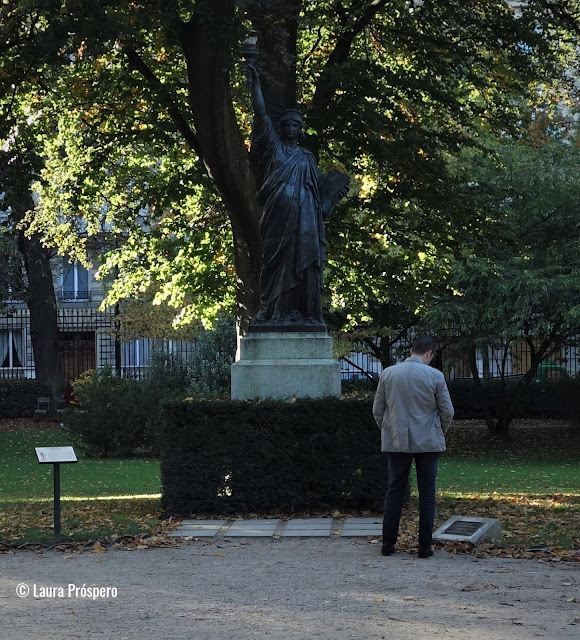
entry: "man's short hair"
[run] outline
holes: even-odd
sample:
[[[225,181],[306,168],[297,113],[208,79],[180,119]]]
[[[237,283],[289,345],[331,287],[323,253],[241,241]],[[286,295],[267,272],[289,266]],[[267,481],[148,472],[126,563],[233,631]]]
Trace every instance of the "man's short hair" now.
[[[411,349],[414,354],[420,355],[424,355],[427,351],[434,350],[435,346],[434,340],[430,336],[425,335],[419,336],[413,341]]]

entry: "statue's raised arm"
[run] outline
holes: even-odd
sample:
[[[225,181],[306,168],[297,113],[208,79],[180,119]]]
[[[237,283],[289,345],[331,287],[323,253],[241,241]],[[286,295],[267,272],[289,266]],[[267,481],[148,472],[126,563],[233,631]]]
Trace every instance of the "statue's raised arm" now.
[[[251,88],[252,102],[253,110],[255,115],[262,117],[266,116],[266,108],[261,86],[260,77],[258,72],[253,62],[249,60],[246,65],[247,71],[248,81]]]
[[[313,154],[304,147],[303,118],[297,109],[287,109],[279,115],[277,130],[267,114],[258,71],[250,60],[246,66],[251,89],[254,118],[252,134],[252,153],[255,158],[259,188],[258,201],[263,208],[260,226],[263,242],[263,255],[261,277],[261,308],[251,324],[260,325],[260,329],[282,329],[291,325],[293,329],[310,330],[324,330],[321,302],[322,272],[326,255],[324,223],[340,199],[348,191],[349,177],[337,170],[325,175],[319,171]]]

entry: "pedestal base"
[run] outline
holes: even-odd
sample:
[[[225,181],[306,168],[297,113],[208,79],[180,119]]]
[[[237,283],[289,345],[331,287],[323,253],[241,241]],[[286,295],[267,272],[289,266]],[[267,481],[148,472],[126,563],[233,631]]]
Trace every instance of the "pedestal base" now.
[[[231,398],[237,400],[262,399],[275,399],[289,402],[294,398],[320,398],[329,396],[340,397],[340,363],[332,357],[332,338],[325,333],[297,332],[280,332],[276,333],[251,333],[240,339],[239,359],[231,366]]]

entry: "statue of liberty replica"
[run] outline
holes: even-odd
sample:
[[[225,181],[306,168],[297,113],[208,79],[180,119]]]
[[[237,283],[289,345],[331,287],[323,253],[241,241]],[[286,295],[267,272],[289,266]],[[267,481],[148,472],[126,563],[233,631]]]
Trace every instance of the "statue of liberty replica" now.
[[[328,220],[337,203],[348,192],[349,176],[336,170],[324,175],[319,169],[314,154],[305,148],[304,124],[302,114],[294,108],[285,109],[279,115],[276,126],[267,113],[259,75],[252,58],[258,53],[254,46],[254,55],[247,60],[247,73],[252,95],[253,119],[251,150],[258,191],[258,202],[262,209],[260,223],[263,251],[260,284],[260,308],[240,341],[237,359],[231,368],[232,399],[270,398],[289,401],[295,398],[315,398],[340,395],[340,363],[333,358],[332,339],[326,332],[321,303],[322,277],[326,254],[324,221]]]
[[[254,115],[252,135],[252,151],[256,165],[256,172],[259,184],[258,202],[263,208],[260,226],[263,243],[263,257],[261,275],[261,307],[252,325],[285,326],[291,325],[302,330],[325,330],[321,304],[322,273],[326,255],[324,221],[328,220],[339,199],[348,192],[349,176],[336,170],[325,175],[318,169],[314,155],[305,148],[304,123],[300,111],[292,108],[281,111],[276,128],[267,113],[258,71],[251,60],[247,64]]]

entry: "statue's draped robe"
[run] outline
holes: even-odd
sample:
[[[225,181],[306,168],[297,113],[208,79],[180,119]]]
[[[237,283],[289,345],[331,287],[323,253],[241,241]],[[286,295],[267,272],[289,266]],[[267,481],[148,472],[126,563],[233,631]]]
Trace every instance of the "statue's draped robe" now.
[[[319,181],[323,174],[318,170],[313,154],[302,147],[286,148],[272,125],[270,117],[255,117],[252,141],[252,153],[256,156],[259,172],[264,177],[258,196],[258,203],[264,207],[260,227],[263,242],[263,257],[261,277],[261,308],[255,322],[322,322],[320,296],[323,264],[326,257],[324,228],[319,191]]]

